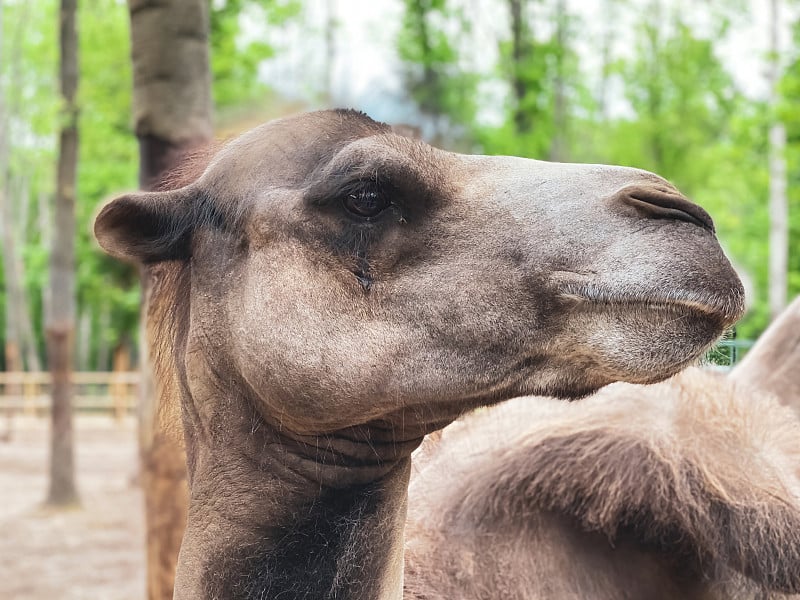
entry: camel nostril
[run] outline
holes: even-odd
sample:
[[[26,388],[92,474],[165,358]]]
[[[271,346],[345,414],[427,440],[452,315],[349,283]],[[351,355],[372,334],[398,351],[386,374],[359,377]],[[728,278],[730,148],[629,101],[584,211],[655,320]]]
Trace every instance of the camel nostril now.
[[[627,187],[616,194],[620,201],[634,207],[641,213],[650,218],[680,220],[694,224],[714,233],[715,229],[712,219],[704,209],[690,201],[675,190],[660,187],[637,185]]]

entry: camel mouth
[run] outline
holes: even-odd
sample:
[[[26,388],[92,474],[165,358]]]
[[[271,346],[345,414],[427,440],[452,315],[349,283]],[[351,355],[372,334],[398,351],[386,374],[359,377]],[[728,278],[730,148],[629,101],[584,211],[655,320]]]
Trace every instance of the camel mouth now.
[[[565,285],[560,291],[561,298],[570,303],[580,306],[587,306],[595,309],[599,308],[612,307],[618,310],[642,310],[662,312],[671,312],[677,315],[694,315],[719,321],[724,328],[734,324],[744,313],[744,296],[739,290],[732,289],[729,294],[723,297],[717,295],[675,291],[671,291],[665,294],[652,292],[638,293],[629,291],[619,292],[583,285],[579,286]]]

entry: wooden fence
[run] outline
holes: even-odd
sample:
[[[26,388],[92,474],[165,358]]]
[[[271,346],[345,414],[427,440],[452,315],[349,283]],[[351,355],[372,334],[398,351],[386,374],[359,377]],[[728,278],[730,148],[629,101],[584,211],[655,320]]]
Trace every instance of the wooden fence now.
[[[81,412],[108,413],[118,419],[135,412],[139,391],[140,373],[130,371],[115,371],[113,372],[74,372],[72,376],[74,387],[73,405],[75,410]],[[0,414],[19,414],[43,416],[49,414],[51,381],[49,372],[0,372]],[[706,359],[709,364],[725,370],[733,366],[750,347],[754,343],[748,340],[726,340],[719,343]]]
[[[73,404],[74,410],[82,412],[107,413],[118,419],[135,412],[141,375],[137,372],[119,371],[121,372],[73,372],[72,379],[74,389]],[[0,413],[9,414],[13,413],[34,416],[43,416],[49,413],[51,400],[50,395],[51,377],[49,372],[0,372]]]

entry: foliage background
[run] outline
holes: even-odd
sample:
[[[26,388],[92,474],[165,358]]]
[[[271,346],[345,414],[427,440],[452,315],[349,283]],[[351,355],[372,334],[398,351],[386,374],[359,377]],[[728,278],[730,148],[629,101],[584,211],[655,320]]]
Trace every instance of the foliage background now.
[[[343,0],[211,0],[212,64],[218,127],[222,137],[286,112],[331,105],[355,105],[384,120],[412,125],[434,144],[462,151],[629,165],[655,171],[669,179],[715,216],[719,236],[748,283],[751,309],[738,327],[738,337],[754,338],[767,326],[768,186],[768,125],[778,117],[786,124],[790,211],[790,297],[800,293],[800,96],[800,28],[784,44],[781,106],[775,114],[762,98],[744,90],[723,50],[730,33],[751,19],[760,4],[729,0],[707,3],[659,0],[598,0],[600,9],[589,15],[579,3],[556,0],[374,0],[386,6],[386,19],[369,32],[383,55],[391,57],[387,87],[360,101],[348,93],[348,73],[357,73],[359,65],[341,66],[351,47]],[[125,348],[135,355],[139,296],[136,272],[103,256],[89,232],[97,207],[112,194],[136,187],[138,153],[130,121],[131,87],[127,6],[119,0],[84,0],[80,6],[80,153],[78,183],[76,368],[110,369],[114,349]],[[8,310],[9,260],[0,265],[0,336],[5,344],[13,326],[29,347],[24,360],[27,369],[44,360],[43,317],[48,302],[47,275],[54,181],[57,120],[57,18],[54,3],[41,0],[4,0],[0,50],[0,120],[7,166],[0,173],[0,190],[6,201],[3,231],[14,239],[13,267],[21,283],[27,315]],[[302,68],[290,69],[285,57],[302,52]],[[623,47],[618,32],[621,21],[627,24]],[[23,325],[26,319],[32,332],[26,342]]]

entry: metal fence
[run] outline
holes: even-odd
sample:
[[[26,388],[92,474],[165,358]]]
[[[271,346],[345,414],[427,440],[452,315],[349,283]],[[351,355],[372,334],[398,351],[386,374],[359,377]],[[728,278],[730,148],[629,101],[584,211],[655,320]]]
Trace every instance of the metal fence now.
[[[136,372],[74,372],[71,379],[74,387],[73,404],[74,410],[82,412],[92,412],[109,413],[118,419],[135,412],[140,382],[140,374]],[[32,416],[42,416],[49,413],[51,401],[51,376],[49,372],[0,372],[0,411],[7,413],[19,413]]]
[[[744,356],[755,343],[751,340],[733,338],[721,341],[707,353],[704,362],[706,364],[722,370],[728,370],[735,366]]]

